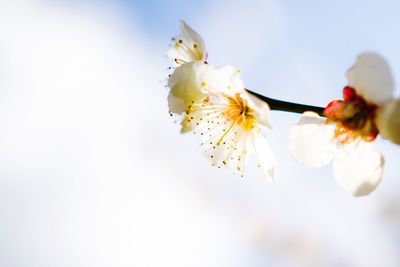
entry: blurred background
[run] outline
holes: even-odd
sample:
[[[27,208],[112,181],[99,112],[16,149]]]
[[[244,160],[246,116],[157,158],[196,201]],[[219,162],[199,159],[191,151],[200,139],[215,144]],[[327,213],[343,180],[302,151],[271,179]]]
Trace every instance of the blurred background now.
[[[269,184],[255,168],[245,180],[227,170],[214,169],[200,151],[198,135],[179,135],[179,126],[168,114],[165,83],[170,63],[165,56],[171,37],[179,34],[178,21],[183,18],[204,37],[209,54],[209,62],[215,65],[230,64],[240,69],[246,87],[274,98],[322,106],[341,96],[341,90],[346,83],[345,72],[353,63],[359,52],[377,51],[388,59],[396,81],[400,82],[400,3],[396,1],[280,1],[276,0],[216,1],[124,1],[0,0],[0,266],[48,266],[223,267],[400,267],[400,147],[378,139],[386,164],[383,180],[376,192],[366,198],[352,198],[335,183],[330,165],[320,169],[308,169],[296,164],[287,151],[287,131],[300,118],[296,114],[272,112],[273,131],[268,137],[278,159],[278,175],[276,184]]]

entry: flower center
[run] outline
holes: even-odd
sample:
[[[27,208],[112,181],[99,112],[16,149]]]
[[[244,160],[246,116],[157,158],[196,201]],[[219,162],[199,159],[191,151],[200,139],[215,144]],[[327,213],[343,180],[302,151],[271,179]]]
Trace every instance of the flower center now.
[[[227,96],[228,104],[224,114],[226,116],[227,120],[233,121],[233,125],[234,124],[240,125],[244,130],[252,130],[254,127],[255,117],[251,114],[251,110],[247,104],[247,102],[241,97],[239,93],[236,93],[233,97],[231,96]]]
[[[379,132],[375,122],[377,106],[367,102],[364,98],[357,94],[354,88],[347,86],[343,90],[343,100],[335,100],[329,103],[324,112],[327,118],[327,123],[336,123],[335,134],[338,141],[343,144],[348,143],[359,137],[366,141],[374,141]]]

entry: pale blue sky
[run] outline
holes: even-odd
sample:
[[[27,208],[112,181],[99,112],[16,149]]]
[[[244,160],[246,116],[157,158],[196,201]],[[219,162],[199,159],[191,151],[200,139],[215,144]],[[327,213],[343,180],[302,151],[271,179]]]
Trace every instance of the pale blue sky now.
[[[345,82],[342,74],[352,63],[356,55],[363,51],[376,51],[387,57],[394,69],[400,69],[400,55],[398,51],[400,30],[398,26],[400,22],[398,12],[400,5],[397,1],[257,1],[155,1],[126,1],[114,2],[126,7],[136,15],[149,38],[162,43],[172,35],[177,33],[177,23],[178,19],[184,19],[199,31],[206,38],[210,48],[210,58],[218,64],[233,64],[242,69],[246,63],[243,54],[250,54],[255,57],[251,50],[251,43],[255,44],[267,39],[264,51],[257,46],[256,55],[257,59],[253,59],[250,66],[243,70],[249,84],[253,87],[259,84],[264,85],[266,79],[280,77],[278,71],[290,65],[290,61],[295,60],[299,57],[306,61],[308,56],[313,61],[326,67],[326,78],[341,85]],[[235,55],[213,49],[214,45],[227,46],[229,52],[236,51]],[[260,35],[255,38],[249,39],[243,31],[251,32],[255,29]],[[206,22],[210,15],[213,16],[212,24]],[[235,33],[237,24],[245,25]],[[213,39],[218,36],[217,31],[227,31],[220,34],[218,40]],[[394,74],[396,80],[400,76],[397,70]],[[240,40],[236,44],[230,42],[236,38]],[[243,60],[236,59],[238,53]],[[268,88],[259,88],[260,92]],[[268,20],[276,16],[280,18]],[[341,90],[337,88],[337,96]],[[250,44],[243,47],[242,43]],[[280,14],[276,15],[275,8]],[[157,53],[164,53],[162,49]],[[282,25],[273,25],[275,22]],[[271,31],[276,31],[270,36]],[[275,81],[271,86],[276,86]]]
[[[287,151],[287,134],[299,115],[279,112],[272,112],[273,132],[267,136],[278,159],[278,175],[276,184],[268,184],[257,171],[250,169],[251,176],[241,180],[229,171],[212,168],[209,161],[200,152],[198,135],[179,135],[179,126],[168,116],[165,82],[169,63],[165,56],[170,38],[179,34],[178,21],[183,18],[204,37],[209,54],[209,63],[217,65],[231,65],[241,69],[245,86],[271,97],[323,106],[341,95],[341,90],[346,84],[345,72],[353,63],[358,53],[372,50],[385,56],[391,66],[396,82],[400,81],[400,3],[396,1],[277,1],[270,0],[225,1],[20,1],[0,2],[0,234],[0,266],[46,266],[225,267],[271,266],[284,267],[399,267],[400,214],[399,147],[378,139],[386,164],[384,178],[376,192],[366,198],[356,199],[344,192],[333,178],[331,165],[317,170],[305,168],[294,161]]]

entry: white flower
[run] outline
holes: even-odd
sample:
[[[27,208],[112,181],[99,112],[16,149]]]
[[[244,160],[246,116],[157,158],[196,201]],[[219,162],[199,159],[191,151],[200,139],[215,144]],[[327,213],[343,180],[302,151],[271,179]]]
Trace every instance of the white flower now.
[[[298,124],[291,129],[289,136],[289,148],[293,157],[302,164],[312,167],[319,167],[327,164],[333,160],[333,169],[334,177],[341,186],[355,196],[361,196],[369,194],[379,185],[383,173],[384,163],[383,157],[377,149],[374,141],[382,129],[380,124],[387,125],[387,123],[380,123],[378,119],[393,116],[392,109],[398,109],[398,103],[387,105],[393,101],[392,97],[394,85],[393,79],[388,65],[382,57],[373,53],[365,53],[358,56],[357,61],[347,72],[348,84],[343,90],[343,100],[332,101],[325,109],[326,120],[311,112],[305,112]],[[399,118],[393,118],[397,123],[397,134],[398,132]]]
[[[168,98],[169,112],[176,114],[181,114],[187,111],[188,107],[194,102],[202,100],[211,93],[214,94],[225,87],[238,83],[236,86],[243,86],[240,80],[235,77],[233,68],[228,66],[220,68],[216,68],[211,65],[198,62],[191,62],[175,68],[175,71],[170,76],[168,80],[168,86],[170,90]]]
[[[171,113],[184,114],[182,122],[182,132],[193,131],[201,135],[202,139],[201,145],[206,155],[210,157],[213,165],[218,167],[229,166],[242,175],[244,167],[250,152],[255,154],[261,167],[265,170],[268,178],[275,179],[275,160],[270,147],[268,143],[262,135],[261,129],[270,129],[269,106],[255,97],[246,92],[237,72],[231,67],[216,68],[200,62],[193,62],[179,66],[171,76],[168,83],[171,90],[168,99]]]
[[[180,65],[191,62],[196,61],[205,62],[207,55],[204,42],[200,35],[195,31],[184,21],[180,21],[181,36],[176,37],[171,39],[173,42],[169,51],[168,52],[168,57],[175,61],[175,65]]]
[[[236,71],[231,67],[216,68],[207,64],[206,59],[207,55],[204,42],[198,33],[188,26],[185,22],[181,20],[180,25],[182,35],[173,39],[173,46],[168,52],[168,56],[173,59],[177,66],[173,73],[169,76],[168,83],[170,90],[168,97],[169,110],[171,114],[183,115],[181,132],[195,131],[202,136],[202,147],[205,153],[211,158],[213,165],[219,167],[230,166],[242,175],[244,165],[248,158],[249,153],[254,152],[259,162],[259,166],[263,168],[270,179],[275,179],[275,160],[269,145],[262,135],[260,130],[270,128],[269,117],[269,109],[268,105],[245,91],[243,84]]]

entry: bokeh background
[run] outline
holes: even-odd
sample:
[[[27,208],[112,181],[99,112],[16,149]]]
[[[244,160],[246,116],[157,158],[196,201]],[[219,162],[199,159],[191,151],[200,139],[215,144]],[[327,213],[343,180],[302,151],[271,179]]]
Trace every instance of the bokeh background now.
[[[203,35],[209,52],[209,62],[215,65],[230,64],[241,69],[246,87],[274,98],[322,106],[341,96],[341,90],[346,83],[345,72],[353,63],[357,54],[364,51],[377,51],[389,60],[396,82],[400,82],[400,5],[398,1],[281,1],[275,0],[211,1],[61,1],[0,0],[0,266],[48,266],[223,267],[400,267],[400,147],[378,140],[386,162],[384,178],[376,192],[366,198],[352,198],[334,182],[331,165],[320,169],[307,169],[297,164],[287,152],[287,132],[298,119],[296,114],[272,112],[273,131],[268,137],[278,159],[278,175],[276,184],[268,184],[255,167],[245,179],[232,175],[231,171],[214,169],[199,150],[199,137],[191,134],[179,135],[179,126],[168,114],[165,84],[169,63],[165,55],[171,37],[179,34],[178,21],[183,18]]]

